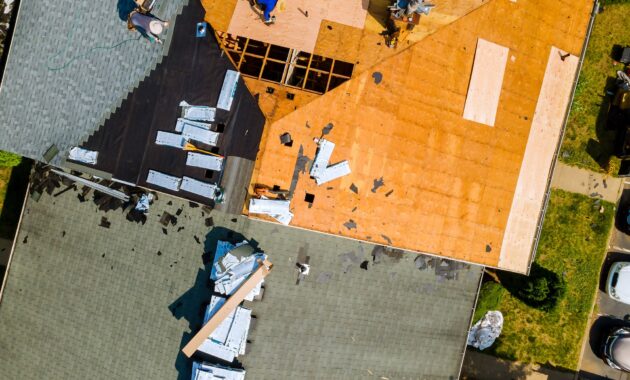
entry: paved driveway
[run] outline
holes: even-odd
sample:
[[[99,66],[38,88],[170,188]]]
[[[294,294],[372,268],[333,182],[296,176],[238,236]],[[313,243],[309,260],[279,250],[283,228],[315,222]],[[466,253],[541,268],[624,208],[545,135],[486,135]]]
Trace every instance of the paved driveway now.
[[[591,326],[588,339],[583,349],[583,356],[578,378],[586,380],[615,379],[630,379],[629,374],[610,368],[599,356],[603,336],[614,326],[624,322],[619,320],[630,314],[630,306],[611,299],[605,292],[605,285],[611,264],[618,261],[630,261],[630,235],[623,232],[625,223],[625,213],[630,207],[630,187],[626,184],[619,200],[618,211],[615,222],[615,226],[609,244],[609,252],[602,268],[595,312],[591,317]]]
[[[613,300],[604,292],[604,285],[608,274],[608,270],[613,262],[621,260],[630,260],[630,254],[623,254],[611,252],[608,256],[602,270],[602,277],[597,297],[597,307],[596,312],[591,319],[592,324],[588,336],[588,340],[583,349],[583,356],[578,379],[588,380],[611,379],[624,380],[630,378],[628,374],[611,368],[601,359],[599,354],[603,338],[610,329],[619,324],[626,323],[620,320],[626,315],[630,313],[630,306]]]

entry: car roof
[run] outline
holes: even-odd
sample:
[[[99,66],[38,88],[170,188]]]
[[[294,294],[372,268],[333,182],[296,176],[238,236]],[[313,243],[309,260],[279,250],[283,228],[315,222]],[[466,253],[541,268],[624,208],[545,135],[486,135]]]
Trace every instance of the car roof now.
[[[614,288],[617,296],[625,303],[630,303],[630,262],[620,262],[615,264],[617,266],[624,264],[619,271],[618,278]]]
[[[630,336],[626,330],[615,341],[611,350],[612,356],[616,364],[626,369],[630,369]]]

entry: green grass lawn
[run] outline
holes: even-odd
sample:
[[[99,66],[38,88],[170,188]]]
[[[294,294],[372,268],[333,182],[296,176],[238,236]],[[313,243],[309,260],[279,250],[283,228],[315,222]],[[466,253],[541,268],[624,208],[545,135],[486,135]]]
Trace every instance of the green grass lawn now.
[[[611,156],[613,150],[614,132],[606,130],[604,123],[608,107],[609,97],[605,97],[605,89],[609,86],[616,76],[616,71],[623,69],[622,65],[617,63],[612,59],[611,54],[614,45],[630,45],[630,28],[626,27],[630,13],[630,2],[622,2],[614,4],[605,4],[603,12],[596,17],[594,26],[576,91],[561,151],[560,158],[565,163],[601,172],[617,173],[619,166],[619,160]]]
[[[545,312],[529,307],[511,294],[504,288],[486,284],[482,288],[475,315],[477,319],[488,310],[500,310],[504,316],[504,325],[502,333],[490,351],[497,356],[513,360],[546,364],[576,370],[581,346],[581,340],[585,331],[594,298],[601,266],[606,250],[607,241],[614,215],[613,204],[605,202],[597,203],[585,196],[553,189],[536,257],[537,264],[556,273],[567,282],[567,291],[553,310]],[[600,206],[604,206],[604,212],[600,214]]]

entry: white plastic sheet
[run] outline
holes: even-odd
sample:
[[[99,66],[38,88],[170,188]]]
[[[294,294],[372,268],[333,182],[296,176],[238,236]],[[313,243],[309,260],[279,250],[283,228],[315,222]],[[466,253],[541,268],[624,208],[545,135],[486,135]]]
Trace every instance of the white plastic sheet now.
[[[490,311],[485,314],[483,318],[474,325],[469,332],[468,337],[467,344],[480,350],[483,350],[491,346],[501,333],[503,324],[503,317],[501,311]]]
[[[73,147],[69,153],[69,159],[71,160],[89,164],[93,165],[97,163],[98,153],[97,151],[92,151],[88,150],[78,147]]]

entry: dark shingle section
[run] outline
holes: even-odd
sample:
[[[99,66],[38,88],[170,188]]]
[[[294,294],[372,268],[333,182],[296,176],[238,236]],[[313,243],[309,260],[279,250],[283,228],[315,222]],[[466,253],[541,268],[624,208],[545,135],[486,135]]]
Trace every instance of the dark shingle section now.
[[[79,203],[76,190],[54,197],[44,194],[38,202],[28,201],[0,309],[0,372],[5,379],[83,379],[87,376],[94,379],[190,379],[190,360],[181,356],[179,348],[200,328],[203,304],[210,299],[208,256],[202,257],[205,249],[215,248],[217,238],[236,240],[243,237],[255,240],[269,255],[275,267],[267,279],[263,301],[251,305],[258,322],[250,335],[249,352],[239,358],[247,370],[249,379],[334,379],[379,378],[448,379],[457,375],[481,270],[480,266],[460,269],[457,279],[447,280],[436,275],[434,270],[417,270],[414,254],[378,255],[373,262],[374,246],[349,240],[223,214],[190,207],[187,202],[162,194],[152,207],[145,226],[126,221],[121,211],[97,212],[92,202]],[[310,275],[298,285],[295,263],[300,254],[310,256]],[[165,211],[178,217],[177,225],[165,227],[158,221]],[[205,227],[204,219],[211,216],[214,227]],[[99,226],[105,216],[110,228]]]
[[[82,1],[66,0],[21,0],[17,20],[2,84],[0,88],[0,115],[2,115],[0,149],[14,152],[39,160],[51,144],[56,144],[62,152],[54,161],[59,164],[61,156],[71,147],[78,144],[103,122],[128,94],[149,72],[159,61],[165,50],[164,46],[149,43],[143,39],[137,39],[139,33],[127,31],[126,22],[120,19],[117,7],[119,0]],[[154,12],[157,16],[167,20],[173,18],[188,0],[160,0]]]

